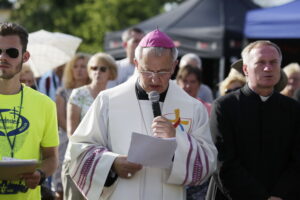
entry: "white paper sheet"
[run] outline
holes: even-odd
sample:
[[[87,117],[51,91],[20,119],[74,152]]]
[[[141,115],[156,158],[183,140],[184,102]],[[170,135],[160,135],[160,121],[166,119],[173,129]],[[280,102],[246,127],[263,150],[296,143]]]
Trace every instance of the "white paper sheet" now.
[[[141,164],[148,167],[164,168],[168,168],[171,166],[173,155],[174,157],[175,150],[177,146],[176,139],[174,138],[162,139],[164,138],[158,138],[133,132],[132,134],[131,143],[128,154],[128,161]]]

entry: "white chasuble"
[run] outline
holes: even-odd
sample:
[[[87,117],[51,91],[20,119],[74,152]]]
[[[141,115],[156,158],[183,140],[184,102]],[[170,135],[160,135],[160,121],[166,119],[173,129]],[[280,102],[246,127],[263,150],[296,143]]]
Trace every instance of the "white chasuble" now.
[[[106,188],[104,185],[114,160],[119,155],[127,155],[131,139],[132,132],[136,132],[147,135],[152,135],[151,125],[153,118],[151,102],[143,100],[138,100],[135,91],[135,81],[129,81],[111,89],[101,92],[71,138],[68,150],[66,154],[66,160],[70,159],[70,173],[75,184],[87,199],[134,200],[181,200],[186,199],[184,185],[196,185],[201,183],[206,180],[216,167],[216,157],[217,151],[212,141],[210,133],[207,112],[202,104],[197,100],[192,98],[174,83],[170,80],[168,91],[164,102],[161,106],[162,110],[162,115],[171,121],[176,130],[176,137],[177,145],[172,166],[168,169],[164,169],[144,167],[131,178],[127,179],[118,178],[112,186]]]

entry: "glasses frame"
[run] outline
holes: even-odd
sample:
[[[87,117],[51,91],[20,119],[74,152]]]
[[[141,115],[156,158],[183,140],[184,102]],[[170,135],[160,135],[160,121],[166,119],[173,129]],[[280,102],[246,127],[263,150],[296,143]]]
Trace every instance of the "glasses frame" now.
[[[144,77],[149,78],[153,78],[155,75],[160,78],[166,77],[167,75],[171,76],[172,75],[172,71],[166,71],[156,72],[145,70],[140,70],[139,73],[141,73]]]

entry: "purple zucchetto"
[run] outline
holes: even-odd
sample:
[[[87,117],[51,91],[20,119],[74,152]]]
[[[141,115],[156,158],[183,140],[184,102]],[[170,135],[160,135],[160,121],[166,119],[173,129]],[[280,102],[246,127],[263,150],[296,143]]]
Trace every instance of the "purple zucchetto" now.
[[[143,37],[139,44],[139,46],[144,47],[156,47],[171,48],[175,47],[175,46],[172,39],[169,36],[162,32],[157,29],[155,30],[150,32]]]

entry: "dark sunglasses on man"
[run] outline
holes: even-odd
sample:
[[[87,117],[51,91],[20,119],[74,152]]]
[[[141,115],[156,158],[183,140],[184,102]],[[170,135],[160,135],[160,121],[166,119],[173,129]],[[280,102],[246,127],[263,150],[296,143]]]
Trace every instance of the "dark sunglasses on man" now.
[[[19,55],[19,50],[15,48],[9,48],[7,49],[0,49],[0,55],[4,52],[11,58],[17,58]]]
[[[95,71],[99,71],[100,70],[102,72],[106,72],[107,71],[107,67],[105,66],[93,66],[92,65],[91,70]]]

